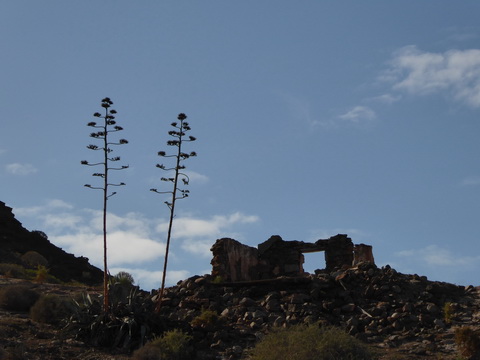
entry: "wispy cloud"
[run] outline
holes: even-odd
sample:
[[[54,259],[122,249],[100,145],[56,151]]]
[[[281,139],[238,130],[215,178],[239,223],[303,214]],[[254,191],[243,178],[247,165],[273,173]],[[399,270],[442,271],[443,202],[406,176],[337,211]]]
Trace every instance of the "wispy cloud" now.
[[[372,120],[376,118],[376,114],[375,113],[371,108],[364,106],[355,106],[354,108],[339,116],[340,119],[350,121],[356,123],[366,120]]]
[[[319,125],[325,125],[325,123],[319,120],[313,116],[310,103],[307,100],[300,97],[285,93],[281,93],[280,95],[284,100],[288,108],[291,115],[295,121],[300,121],[305,123],[312,127]]]
[[[192,171],[184,171],[185,174],[189,177],[190,181],[190,182],[194,183],[203,184],[208,182],[209,180],[208,176]]]
[[[480,255],[472,256],[463,256],[448,249],[435,245],[430,245],[425,247],[400,251],[392,255],[399,261],[388,262],[399,271],[409,273],[415,273],[425,275],[434,280],[440,281],[455,282],[462,285],[467,285],[473,281],[476,281],[472,274],[477,274],[480,270]],[[462,283],[458,283],[458,279],[463,279]]]
[[[38,171],[33,165],[29,164],[11,163],[13,164],[7,164],[5,168],[7,172],[13,175],[27,175],[35,173]]]
[[[398,252],[395,255],[402,258],[407,258],[414,261],[420,261],[431,267],[443,266],[448,267],[471,266],[476,264],[480,261],[480,256],[457,256],[449,250],[440,247],[436,245],[430,245],[421,249],[406,250]]]
[[[480,176],[471,176],[462,180],[461,183],[462,186],[475,186],[480,185]]]
[[[412,94],[424,95],[433,93],[446,92],[455,99],[473,107],[480,107],[480,49],[456,50],[451,50],[441,53],[436,53],[421,51],[415,46],[407,46],[394,53],[389,69],[382,75],[383,79],[393,82],[393,90],[405,91]]]
[[[401,100],[401,96],[399,95],[393,95],[389,93],[385,94],[383,94],[369,99],[369,100],[387,104],[392,104]]]

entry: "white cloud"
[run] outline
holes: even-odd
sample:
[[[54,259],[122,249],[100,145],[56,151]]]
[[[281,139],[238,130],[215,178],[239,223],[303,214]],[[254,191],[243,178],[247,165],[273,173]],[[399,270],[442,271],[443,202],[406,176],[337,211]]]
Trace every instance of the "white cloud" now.
[[[70,204],[62,200],[58,199],[52,199],[47,202],[47,206],[50,208],[57,209],[55,208],[72,209],[74,208],[73,205]]]
[[[205,175],[192,171],[187,171],[183,172],[189,177],[191,183],[198,183],[202,184],[208,182],[209,180],[209,178]]]
[[[371,120],[375,119],[376,115],[374,111],[368,107],[364,106],[357,106],[344,114],[339,116],[340,119],[355,122],[359,122],[363,120]]]
[[[108,259],[109,267],[114,268],[128,267],[133,269],[143,277],[145,282],[149,281],[146,268],[155,263],[155,269],[163,263],[168,222],[166,219],[155,219],[146,217],[139,213],[131,212],[124,215],[111,213],[107,214],[108,236]],[[92,264],[103,269],[103,236],[102,211],[87,209],[76,209],[69,204],[60,200],[51,200],[43,206],[18,209],[22,216],[34,218],[41,221],[39,228],[47,233],[51,242],[70,253],[89,258]],[[176,218],[173,225],[174,229],[170,251],[170,258],[173,264],[176,260],[184,258],[184,251],[188,251],[197,261],[199,256],[203,258],[211,256],[210,248],[218,237],[234,237],[234,230],[236,226],[254,223],[260,219],[256,216],[248,215],[237,212],[230,215],[220,215],[205,219],[197,218],[192,216]],[[189,275],[184,272],[172,272],[171,278]],[[176,255],[182,252],[182,258]]]
[[[181,246],[184,250],[193,254],[196,254],[203,257],[209,257],[213,255],[210,250],[213,244],[212,238],[204,239],[187,239],[183,242]],[[231,236],[221,236],[224,237],[233,237]]]
[[[215,239],[223,237],[238,237],[231,228],[239,224],[250,224],[259,221],[259,216],[247,215],[237,212],[227,216],[219,215],[211,217],[210,219],[200,219],[192,217],[180,217],[175,219],[172,232],[172,237],[182,241],[181,248],[192,253],[205,257],[211,256],[210,249]],[[168,228],[168,222],[165,221],[156,227],[159,232],[166,233]]]
[[[413,94],[418,94],[423,95],[437,92],[446,91],[456,99],[474,107],[480,107],[480,49],[456,50],[452,50],[441,53],[434,53],[421,51],[414,46],[408,46],[399,50],[395,53],[391,62],[391,68],[384,73],[384,78],[394,82],[393,88],[397,90],[403,90]]]
[[[227,216],[220,215],[214,216],[207,220],[190,217],[184,217],[176,218],[174,224],[173,233],[174,237],[179,238],[206,237],[210,237],[219,236],[225,233],[225,229],[237,224],[253,223],[259,220],[258,216],[246,215],[239,212],[234,213],[234,214]],[[164,222],[158,226],[158,230],[163,232],[167,231],[168,223]]]
[[[29,164],[12,163],[14,164],[9,164],[5,167],[7,172],[14,175],[27,175],[35,173],[38,171],[33,165]]]
[[[46,204],[42,206],[34,206],[26,208],[15,208],[15,214],[22,216],[42,216],[42,215],[46,216],[53,211],[53,212],[59,209],[66,209],[70,210],[74,208],[72,205],[62,200],[56,199],[51,199],[53,200],[48,200]]]
[[[391,94],[384,94],[377,96],[370,99],[371,100],[383,103],[390,104],[397,102],[401,100],[401,96],[399,95],[395,96]]]
[[[67,252],[88,257],[94,265],[101,267],[103,263],[103,236],[102,211],[87,209],[79,210],[61,200],[56,199],[48,201],[44,206],[36,206],[28,208],[20,208],[15,210],[18,216],[33,217],[42,223],[41,227],[48,235],[51,242],[64,248]],[[165,245],[159,241],[161,234],[154,234],[154,226],[157,222],[152,219],[148,219],[139,214],[132,212],[122,216],[111,213],[107,214],[108,234],[108,249],[109,265],[117,266],[145,261],[151,261],[163,256]]]
[[[62,229],[66,230],[70,230],[78,228],[80,224],[84,221],[84,218],[79,215],[72,214],[68,213],[54,213],[56,214],[48,213],[39,216],[44,222],[45,227],[51,230],[55,229],[55,233]]]
[[[165,248],[163,244],[149,238],[142,238],[133,232],[121,231],[109,231],[107,242],[108,254],[107,252],[109,266],[119,266],[129,264],[135,264],[141,262],[146,262],[159,259],[163,256]],[[57,245],[68,249],[68,252],[88,257],[97,267],[103,264],[103,234],[84,231],[65,235],[51,237],[51,241]]]

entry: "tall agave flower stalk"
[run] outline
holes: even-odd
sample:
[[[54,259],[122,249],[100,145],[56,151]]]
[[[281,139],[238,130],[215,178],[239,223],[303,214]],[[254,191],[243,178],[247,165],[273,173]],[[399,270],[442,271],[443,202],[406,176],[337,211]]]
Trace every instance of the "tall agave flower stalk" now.
[[[104,120],[99,124],[90,121],[87,125],[97,130],[89,136],[101,142],[100,146],[92,144],[87,146],[88,149],[102,152],[104,158],[99,162],[91,163],[86,160],[81,161],[82,165],[101,167],[102,171],[93,173],[92,176],[102,178],[103,182],[101,186],[93,186],[89,184],[83,185],[88,188],[103,191],[103,239],[104,279],[103,285],[104,301],[104,312],[109,313],[109,302],[108,281],[109,275],[108,271],[107,250],[107,200],[117,193],[114,191],[110,191],[110,187],[117,187],[127,185],[123,182],[117,183],[113,183],[109,182],[109,172],[112,170],[123,170],[128,168],[128,165],[114,166],[114,164],[121,160],[119,156],[111,156],[114,146],[126,144],[129,142],[125,139],[121,139],[117,141],[111,141],[109,137],[112,133],[123,131],[122,127],[117,125],[115,119],[116,110],[110,108],[113,102],[107,97],[102,100],[101,105],[103,109],[103,114],[96,112],[92,116]]]
[[[183,161],[197,155],[196,152],[187,153],[182,150],[182,146],[186,142],[191,142],[197,139],[191,135],[187,137],[186,133],[191,130],[189,123],[185,121],[187,117],[184,113],[180,113],[177,118],[178,122],[171,123],[171,127],[175,128],[167,133],[174,139],[167,141],[167,145],[176,148],[173,153],[169,155],[164,151],[159,151],[158,156],[165,158],[174,158],[174,166],[168,167],[163,164],[157,164],[156,167],[164,171],[172,173],[173,172],[172,176],[166,177],[162,177],[160,181],[172,183],[172,190],[166,191],[159,191],[156,189],[149,189],[154,192],[161,194],[168,194],[172,197],[165,202],[170,211],[170,216],[168,228],[165,254],[161,287],[160,292],[156,306],[156,312],[160,311],[162,301],[164,293],[168,260],[172,231],[173,222],[175,211],[176,200],[182,199],[189,196],[189,190],[184,189],[179,187],[179,180],[181,180],[184,187],[189,184],[189,178],[184,171],[185,167]]]

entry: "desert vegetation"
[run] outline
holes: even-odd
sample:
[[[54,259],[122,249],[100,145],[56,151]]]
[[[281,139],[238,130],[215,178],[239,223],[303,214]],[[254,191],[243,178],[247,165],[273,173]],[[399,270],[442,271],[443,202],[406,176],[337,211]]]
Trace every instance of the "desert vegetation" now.
[[[372,351],[368,346],[338,328],[322,326],[318,324],[310,325],[296,325],[289,328],[275,328],[258,343],[251,352],[250,360],[306,360],[310,359],[323,360],[370,360],[375,358]]]
[[[165,158],[173,158],[174,162],[173,166],[169,166],[164,164],[157,164],[156,167],[167,172],[173,172],[173,176],[161,177],[161,181],[173,184],[171,190],[164,191],[153,188],[150,191],[160,194],[167,194],[171,195],[171,199],[164,202],[169,209],[170,213],[163,270],[160,294],[157,302],[156,311],[159,312],[164,294],[169,251],[171,239],[176,200],[183,199],[189,196],[189,190],[179,187],[179,180],[181,180],[184,186],[189,184],[189,176],[184,172],[185,168],[184,161],[197,155],[194,151],[188,153],[183,150],[182,146],[187,142],[192,142],[197,139],[191,135],[187,137],[186,133],[191,130],[189,123],[185,121],[187,117],[185,114],[181,113],[177,116],[178,122],[171,123],[171,127],[175,128],[167,133],[174,139],[167,141],[167,146],[175,147],[176,149],[173,154],[168,154],[164,151],[159,151],[158,156]]]
[[[186,333],[178,329],[174,329],[165,332],[162,336],[156,338],[149,342],[144,346],[133,353],[133,360],[187,360],[192,359],[193,354],[192,337]]]
[[[118,156],[111,156],[114,146],[128,144],[127,140],[123,138],[117,141],[113,141],[108,137],[113,133],[118,132],[124,129],[116,123],[115,118],[117,111],[110,108],[113,103],[108,96],[102,100],[101,105],[104,111],[104,115],[96,111],[92,116],[103,119],[103,123],[90,122],[86,125],[98,130],[91,133],[90,137],[101,141],[102,145],[100,146],[93,144],[87,146],[88,149],[102,152],[102,160],[94,163],[82,159],[81,164],[94,167],[99,166],[102,168],[102,172],[96,172],[91,175],[103,179],[103,184],[100,186],[93,186],[89,184],[83,185],[89,189],[102,190],[103,198],[103,246],[104,252],[103,256],[104,262],[104,300],[103,307],[105,312],[109,312],[108,281],[109,275],[108,270],[107,247],[107,200],[117,193],[114,191],[110,192],[110,187],[117,187],[126,185],[122,182],[118,183],[113,183],[109,181],[109,175],[111,171],[128,169],[128,165],[115,166],[114,164],[122,159]]]

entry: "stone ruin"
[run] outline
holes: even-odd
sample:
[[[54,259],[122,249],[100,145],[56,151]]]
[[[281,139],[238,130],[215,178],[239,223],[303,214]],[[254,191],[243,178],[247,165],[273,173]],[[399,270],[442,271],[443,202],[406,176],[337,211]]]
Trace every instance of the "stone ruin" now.
[[[350,267],[362,262],[374,263],[372,246],[363,244],[354,245],[351,239],[346,234],[339,234],[326,239],[321,239],[311,243],[300,241],[286,241],[277,235],[272,236],[256,248],[242,244],[234,239],[226,238],[218,239],[211,249],[213,256],[211,261],[212,267],[212,276],[226,282],[235,282],[273,279],[282,276],[298,276],[303,274],[304,254],[323,251],[325,255],[325,271],[329,272],[337,269]]]

